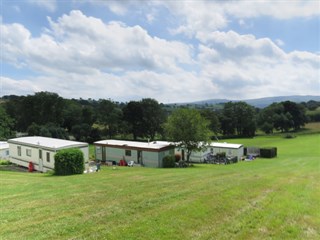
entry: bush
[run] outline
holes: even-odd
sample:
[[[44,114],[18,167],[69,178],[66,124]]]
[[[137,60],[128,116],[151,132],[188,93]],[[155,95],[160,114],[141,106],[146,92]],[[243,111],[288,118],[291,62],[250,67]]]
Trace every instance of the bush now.
[[[272,147],[270,148],[261,148],[260,151],[260,157],[265,158],[272,158],[277,156],[277,149],[276,147]]]
[[[291,139],[291,138],[295,138],[295,135],[291,134],[289,134],[289,133],[285,135],[284,138]]]
[[[75,148],[73,149],[66,149],[58,151],[55,156],[55,161],[54,165],[55,175],[65,175],[82,174],[84,171],[84,159],[83,152],[79,149]]]
[[[0,160],[0,165],[11,165],[12,163],[8,160]]]
[[[165,156],[163,159],[163,167],[166,168],[171,168],[175,167],[175,161],[176,159],[174,155],[167,155],[169,156]]]

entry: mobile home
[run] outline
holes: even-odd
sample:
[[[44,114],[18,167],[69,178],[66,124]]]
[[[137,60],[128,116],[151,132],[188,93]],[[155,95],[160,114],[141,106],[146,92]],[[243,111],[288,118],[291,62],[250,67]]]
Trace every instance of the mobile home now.
[[[234,144],[223,142],[224,143],[216,142],[215,142],[210,144],[203,150],[201,151],[195,151],[191,153],[190,160],[192,162],[204,162],[205,157],[210,153],[214,155],[218,153],[225,152],[227,157],[237,157],[238,162],[244,154],[244,149],[242,144]],[[176,152],[177,153],[181,155],[183,160],[187,158],[184,156],[186,151],[183,149],[178,149],[177,147]]]
[[[114,140],[106,140],[98,141],[94,143],[95,147],[95,156],[96,160],[101,161],[114,162],[119,163],[123,158],[126,162],[133,161],[137,164],[147,167],[162,167],[163,165],[162,161],[165,156],[174,154],[174,150],[175,146],[168,142],[157,141],[151,142],[140,142],[130,141]]]
[[[9,144],[6,142],[4,142],[0,141],[0,159],[8,159],[9,157]]]
[[[34,136],[32,137],[26,137],[16,138],[8,140],[10,156],[9,159],[11,162],[21,166],[28,167],[29,163],[32,162],[36,171],[44,172],[54,169],[54,156],[59,150],[73,148],[79,148],[83,153],[85,162],[87,162],[89,158],[89,149],[87,143],[66,140],[44,137]]]

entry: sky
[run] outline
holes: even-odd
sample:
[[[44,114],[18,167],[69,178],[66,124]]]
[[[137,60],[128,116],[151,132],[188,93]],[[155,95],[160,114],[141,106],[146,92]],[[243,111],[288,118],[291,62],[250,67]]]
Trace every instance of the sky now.
[[[103,1],[91,0],[0,0],[0,39],[1,43],[0,96],[11,95],[30,95],[42,91],[54,92],[65,98],[106,99],[123,102],[152,98],[162,103],[190,102],[208,99],[222,99],[239,100],[278,96],[301,95],[320,95],[320,1],[316,0],[218,0],[169,0],[165,1],[129,0],[107,0]]]

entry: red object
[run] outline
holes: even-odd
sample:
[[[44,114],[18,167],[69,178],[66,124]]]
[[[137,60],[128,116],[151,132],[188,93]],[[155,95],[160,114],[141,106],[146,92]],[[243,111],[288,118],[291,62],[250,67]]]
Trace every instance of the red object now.
[[[126,166],[127,164],[125,160],[121,159],[119,162],[119,166]]]
[[[34,166],[32,162],[29,162],[28,170],[29,172],[33,172],[34,170]]]

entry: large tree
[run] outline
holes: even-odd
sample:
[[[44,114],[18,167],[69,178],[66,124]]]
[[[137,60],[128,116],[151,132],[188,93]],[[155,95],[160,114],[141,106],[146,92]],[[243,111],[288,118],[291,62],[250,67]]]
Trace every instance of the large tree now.
[[[33,123],[40,125],[44,125],[48,123],[52,123],[58,126],[61,126],[64,120],[63,118],[64,108],[65,107],[63,98],[62,98],[55,93],[47,92],[39,92],[34,95],[22,96],[23,97],[12,96],[10,101],[6,105],[6,109],[11,118],[15,119],[16,123],[16,130],[20,131],[25,132],[29,126]]]
[[[0,140],[6,140],[14,135],[13,126],[14,128],[14,123],[13,119],[9,117],[5,110],[1,105],[0,108]]]
[[[136,141],[138,137],[143,137],[144,133],[143,114],[143,109],[141,103],[137,101],[131,101],[124,107],[123,112],[123,118],[126,123],[127,123],[128,131],[133,134],[134,141],[135,139]]]
[[[259,118],[258,123],[260,127],[264,132],[268,133],[272,133],[274,128],[275,129],[282,132],[286,132],[292,129],[297,130],[301,127],[307,122],[307,118],[305,112],[305,108],[303,105],[288,101],[284,102],[274,103],[270,105],[264,109],[259,113]]]
[[[189,162],[190,156],[193,151],[197,151],[202,149],[206,147],[210,141],[212,134],[209,128],[210,122],[205,119],[197,110],[193,109],[182,108],[173,112],[169,117],[165,125],[165,131],[166,135],[171,141],[175,142],[177,146],[187,151],[187,162]]]
[[[250,137],[254,136],[256,129],[256,125],[255,108],[250,105],[244,102],[227,102],[224,106],[220,120],[221,122],[221,128],[224,135],[231,135],[236,134],[239,136],[243,136]]]
[[[141,103],[142,109],[142,113],[143,127],[144,125],[143,131],[143,135],[150,139],[152,141],[153,141],[157,133],[163,132],[162,131],[162,125],[164,122],[165,118],[165,114],[159,103],[156,100],[148,98],[146,99],[142,99]]]
[[[292,127],[294,130],[298,130],[306,124],[304,123],[307,123],[306,111],[305,107],[301,104],[289,101],[286,101],[282,103],[284,107],[284,110],[286,114],[289,113],[292,117]]]
[[[117,106],[117,104],[110,100],[100,100],[98,104],[98,121],[100,124],[104,126],[105,133],[107,134],[109,138],[110,138],[118,133],[120,126],[122,117],[122,113],[121,109]]]
[[[210,122],[209,127],[212,132],[217,135],[220,131],[220,127],[221,127],[218,116],[216,112],[210,109],[205,109],[200,111],[201,115]]]

